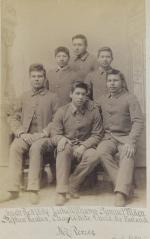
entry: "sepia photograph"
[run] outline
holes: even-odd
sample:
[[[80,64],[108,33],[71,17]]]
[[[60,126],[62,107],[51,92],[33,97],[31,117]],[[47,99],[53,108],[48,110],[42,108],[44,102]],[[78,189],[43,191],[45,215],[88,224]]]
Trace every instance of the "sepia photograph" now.
[[[147,208],[147,184],[146,135],[146,31],[145,0],[1,0],[1,74],[0,145],[0,208],[48,207],[61,206],[65,207],[80,206],[87,206],[143,208]],[[110,237],[110,239],[121,239],[118,237]],[[149,239],[143,236],[138,239]]]

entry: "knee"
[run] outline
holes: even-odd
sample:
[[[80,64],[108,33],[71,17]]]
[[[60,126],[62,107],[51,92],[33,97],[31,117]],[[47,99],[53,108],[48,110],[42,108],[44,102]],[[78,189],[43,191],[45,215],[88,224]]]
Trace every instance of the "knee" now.
[[[101,161],[99,162],[104,162],[108,159],[112,158],[111,154],[105,151],[101,150],[97,150],[97,158]]]
[[[56,166],[60,165],[61,164],[66,164],[64,165],[68,164],[67,165],[71,163],[73,153],[71,152],[73,152],[72,148],[68,143],[65,147],[65,149],[63,151],[57,152],[56,162]]]
[[[92,149],[89,149],[85,151],[83,155],[83,158],[93,158],[94,157],[95,159],[96,154],[96,150]]]
[[[12,143],[10,147],[10,152],[14,152],[22,154],[20,153],[24,153],[24,146],[22,140],[23,139],[15,139]]]
[[[62,154],[68,156],[68,155],[72,155],[73,151],[72,146],[71,145],[67,143],[65,146],[64,150],[59,152],[58,153],[58,154]]]
[[[99,158],[97,154],[97,151],[93,149],[92,149],[85,151],[85,153],[83,155],[83,161],[85,161],[90,165],[94,163],[95,164],[99,162]]]

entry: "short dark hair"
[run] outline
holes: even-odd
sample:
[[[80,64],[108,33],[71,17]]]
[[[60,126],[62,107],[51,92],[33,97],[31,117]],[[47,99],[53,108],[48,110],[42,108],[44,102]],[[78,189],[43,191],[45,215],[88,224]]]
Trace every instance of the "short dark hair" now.
[[[75,81],[72,83],[71,90],[72,94],[76,88],[81,88],[86,90],[87,93],[88,91],[88,85],[82,81]]]
[[[85,35],[81,34],[78,34],[72,37],[72,41],[75,39],[80,39],[84,40],[86,47],[88,45],[87,38]]]
[[[56,48],[55,51],[55,58],[56,56],[59,52],[63,52],[67,54],[69,58],[70,56],[69,49],[68,48],[63,46],[60,46]]]
[[[111,71],[106,73],[106,79],[107,79],[109,75],[119,75],[120,79],[121,79],[123,88],[125,88],[128,92],[128,89],[124,74],[120,71],[116,69],[112,69]]]
[[[41,64],[32,64],[31,66],[30,64],[29,70],[29,74],[33,71],[43,71],[44,76],[46,79],[46,71],[43,65]]]
[[[98,50],[97,57],[99,57],[100,53],[104,51],[106,51],[110,52],[112,58],[113,60],[113,53],[111,48],[109,47],[103,46],[105,47],[102,47]]]

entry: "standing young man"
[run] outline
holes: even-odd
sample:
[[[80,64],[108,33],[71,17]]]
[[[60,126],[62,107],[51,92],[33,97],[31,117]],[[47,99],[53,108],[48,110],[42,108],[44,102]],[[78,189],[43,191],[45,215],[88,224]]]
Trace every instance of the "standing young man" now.
[[[70,95],[72,102],[60,108],[57,112],[54,119],[54,127],[55,131],[54,135],[53,140],[57,146],[56,171],[57,185],[56,189],[57,193],[56,198],[56,205],[63,205],[66,201],[66,195],[69,191],[69,179],[71,171],[71,163],[74,158],[78,161],[78,165],[72,175],[70,179],[70,191],[71,195],[76,197],[76,193],[80,185],[88,174],[89,174],[98,162],[95,148],[101,139],[103,134],[103,131],[101,117],[98,109],[94,104],[87,100],[87,93],[88,89],[86,84],[82,82],[76,82],[72,87]]]
[[[85,81],[89,86],[89,92],[90,98],[94,99],[92,100],[97,100],[99,97],[107,92],[106,83],[106,74],[112,71],[113,69],[111,66],[111,64],[113,60],[113,53],[110,47],[103,47],[98,50],[97,58],[99,66],[98,67],[95,71],[89,73],[86,78]]]
[[[72,37],[72,43],[74,55],[71,60],[71,67],[74,71],[78,72],[82,80],[84,80],[88,73],[95,70],[98,66],[98,63],[96,57],[90,54],[87,50],[88,44],[87,39],[84,35],[80,34],[79,34]]]
[[[49,90],[57,95],[59,102],[59,106],[62,106],[70,102],[70,92],[72,83],[77,79],[77,73],[76,73],[71,69],[69,65],[70,55],[68,48],[59,46],[61,47],[56,48],[55,53],[55,57],[57,65],[58,66],[54,69],[49,71],[47,75],[48,81],[48,86]]]
[[[112,181],[114,186],[115,198],[115,206],[122,206],[122,207],[126,205],[126,201],[129,195],[132,183],[133,178],[134,164],[134,159],[136,148],[136,143],[141,133],[143,126],[143,119],[141,109],[139,104],[135,96],[130,94],[127,90],[125,80],[123,75],[120,71],[116,70],[112,70],[111,73],[107,73],[107,84],[108,94],[103,96],[99,98],[98,103],[102,114],[105,133],[103,140],[100,143],[97,148],[98,156],[110,177]],[[119,161],[119,166],[116,162],[114,156],[119,151],[120,160]]]
[[[8,171],[9,169],[8,176],[9,180],[8,191],[4,192],[0,194],[0,202],[17,198],[19,195],[20,185],[22,170],[23,157],[25,153],[29,152],[29,162],[28,185],[27,189],[30,193],[30,201],[34,204],[38,203],[39,199],[38,191],[39,191],[41,166],[43,157],[44,150],[53,150],[53,147],[51,143],[50,138],[46,138],[49,136],[44,129],[50,123],[58,107],[57,104],[57,100],[56,96],[48,91],[45,87],[46,75],[46,71],[42,64],[35,64],[30,66],[29,71],[30,81],[31,85],[31,89],[29,92],[25,92],[19,100],[18,104],[16,106],[14,114],[9,117],[9,122],[11,130],[15,137],[10,147],[9,162]]]

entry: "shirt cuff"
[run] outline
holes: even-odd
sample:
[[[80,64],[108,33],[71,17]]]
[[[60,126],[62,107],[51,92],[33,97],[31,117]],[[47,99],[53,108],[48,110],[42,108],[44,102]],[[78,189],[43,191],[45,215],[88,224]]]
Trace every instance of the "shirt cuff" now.
[[[54,145],[57,146],[59,142],[63,137],[64,139],[64,136],[60,135],[56,135],[51,138],[51,139]]]
[[[50,135],[44,128],[42,132],[44,135],[44,137],[49,137]]]
[[[22,134],[26,133],[23,131],[25,130],[19,129],[18,130],[17,129],[15,133],[14,133],[17,138],[19,138],[21,135]]]
[[[87,142],[82,142],[81,145],[83,145],[86,149],[91,148],[92,148],[91,144],[90,144]]]

